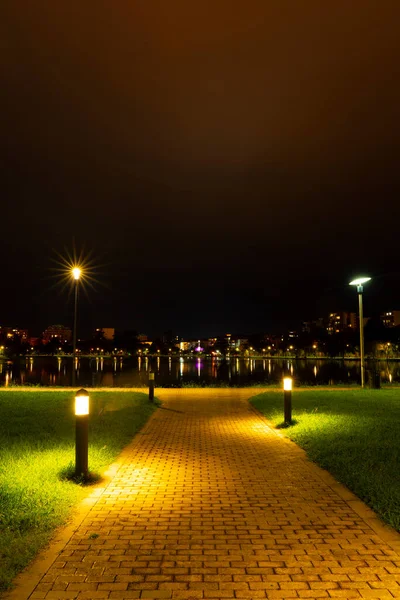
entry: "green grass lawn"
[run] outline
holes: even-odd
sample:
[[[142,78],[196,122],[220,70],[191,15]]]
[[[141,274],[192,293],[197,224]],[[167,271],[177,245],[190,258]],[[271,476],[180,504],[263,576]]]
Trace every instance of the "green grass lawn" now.
[[[312,460],[330,472],[336,479],[344,484],[373,509],[386,522],[400,531],[400,389],[384,390],[340,390],[294,389],[292,395],[292,411],[293,425],[283,430],[287,436],[304,449]],[[269,391],[251,398],[251,402],[276,427],[283,426],[283,392]]]
[[[75,456],[75,418],[73,412],[74,392],[66,391],[0,391],[0,590],[7,589],[18,572],[22,570],[48,540],[55,528],[65,522],[72,509],[91,489],[68,480],[66,474],[73,471]],[[148,402],[148,395],[143,393],[107,391],[90,393],[91,410],[89,432],[89,470],[97,475],[114,461],[117,455],[143,425],[155,409],[155,405]]]

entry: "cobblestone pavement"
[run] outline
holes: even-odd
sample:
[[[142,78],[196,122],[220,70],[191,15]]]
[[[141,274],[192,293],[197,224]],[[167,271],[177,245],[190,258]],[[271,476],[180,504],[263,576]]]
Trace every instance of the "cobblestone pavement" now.
[[[272,430],[247,402],[250,390],[160,392],[164,403],[124,453],[124,460],[113,479],[95,501],[78,527],[29,596],[30,600],[87,599],[182,599],[191,600],[227,598],[245,599],[258,598],[400,598],[400,575],[399,536],[388,529],[386,539],[370,526],[367,509],[364,518],[352,508],[352,496],[322,471],[309,462],[298,447]]]

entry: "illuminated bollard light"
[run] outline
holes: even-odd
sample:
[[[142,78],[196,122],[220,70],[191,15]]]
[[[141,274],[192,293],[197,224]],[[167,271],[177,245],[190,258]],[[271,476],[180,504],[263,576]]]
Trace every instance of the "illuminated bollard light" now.
[[[292,420],[292,377],[287,377],[283,379],[284,399],[284,420],[285,424],[291,424]]]
[[[89,407],[89,397],[88,392],[84,389],[80,389],[77,393],[75,397],[76,434],[75,461],[75,476],[87,478],[88,476],[88,429]]]
[[[149,374],[149,399],[152,403],[154,401],[154,397],[155,377],[155,373],[151,372]]]

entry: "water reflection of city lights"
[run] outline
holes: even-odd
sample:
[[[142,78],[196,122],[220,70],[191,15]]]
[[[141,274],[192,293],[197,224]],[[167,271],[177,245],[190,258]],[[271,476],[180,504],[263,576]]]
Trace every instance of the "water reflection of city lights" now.
[[[88,374],[93,374],[93,385],[105,382],[104,376],[120,375],[118,365],[122,370],[122,363],[126,371],[127,381],[132,372],[138,373],[151,368],[162,378],[162,383],[178,381],[182,376],[197,380],[204,379],[209,382],[222,380],[226,382],[238,379],[237,383],[258,382],[279,378],[282,373],[296,377],[301,382],[310,381],[310,376],[316,383],[320,378],[323,370],[323,381],[326,377],[332,380],[330,384],[335,384],[338,380],[352,382],[357,380],[359,369],[346,361],[340,371],[332,375],[333,369],[325,363],[321,372],[321,362],[316,360],[310,361],[299,360],[295,364],[293,359],[276,360],[270,357],[248,358],[240,358],[233,356],[221,364],[220,360],[195,355],[191,357],[177,356],[154,357],[154,359],[143,355],[133,357],[134,364],[121,362],[121,356],[103,355],[77,359],[79,370],[83,369],[81,377],[88,378]],[[48,385],[54,381],[58,385],[64,385],[71,375],[71,366],[76,363],[73,359],[55,355],[50,366],[48,358],[44,364],[40,357],[29,356],[24,358],[20,369],[16,370],[10,361],[0,363],[0,384],[4,386],[6,373],[9,372],[7,380],[10,386],[12,372],[12,382],[20,385],[25,381],[32,383],[39,382]],[[400,379],[400,368],[394,367],[389,361],[381,372],[382,380],[393,383]],[[114,380],[110,378],[110,386]],[[99,376],[96,380],[96,370]],[[53,373],[57,374],[54,380]],[[241,381],[244,376],[245,382]]]
[[[217,363],[214,359],[211,364],[211,369],[212,377],[216,379],[217,377],[218,379],[218,372]]]

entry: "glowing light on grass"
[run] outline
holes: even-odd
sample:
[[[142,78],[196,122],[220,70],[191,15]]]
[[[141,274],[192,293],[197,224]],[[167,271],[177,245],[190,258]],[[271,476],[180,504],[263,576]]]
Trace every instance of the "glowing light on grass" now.
[[[75,415],[88,415],[89,413],[89,396],[86,390],[81,389],[77,393],[75,397]]]
[[[286,377],[283,379],[284,397],[284,420],[285,424],[291,424],[292,420],[292,377]]]
[[[75,475],[79,477],[83,476],[84,478],[88,478],[88,426],[89,404],[89,393],[84,389],[80,389],[75,396],[76,433],[75,448]]]
[[[292,389],[292,379],[291,377],[287,377],[283,379],[283,387],[284,391],[291,391]]]

